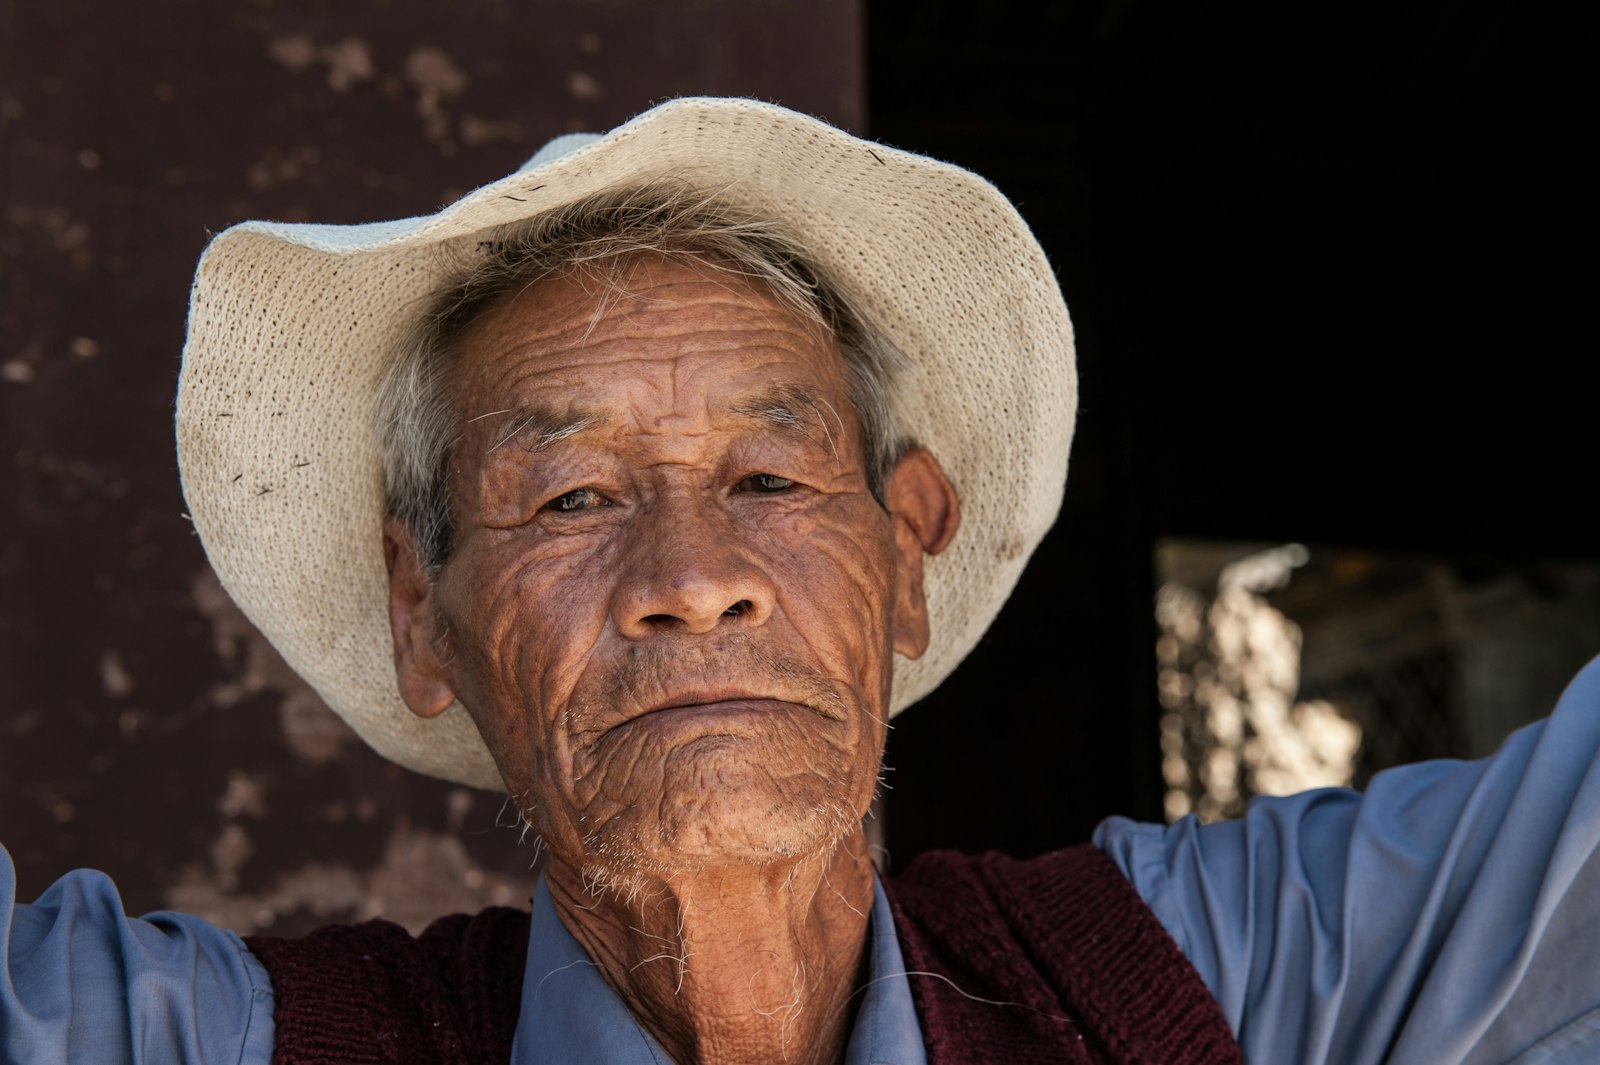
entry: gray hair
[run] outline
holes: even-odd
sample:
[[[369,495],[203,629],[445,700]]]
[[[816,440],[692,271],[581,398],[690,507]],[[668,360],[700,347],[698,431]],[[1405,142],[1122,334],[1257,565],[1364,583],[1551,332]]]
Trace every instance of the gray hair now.
[[[645,253],[690,261],[757,282],[796,317],[820,327],[835,343],[842,357],[847,394],[861,427],[867,485],[881,504],[889,469],[909,445],[897,433],[892,388],[904,356],[844,289],[831,281],[779,224],[727,203],[722,196],[669,181],[642,188],[599,195],[568,204],[478,243],[487,255],[440,292],[397,351],[378,388],[377,418],[388,512],[408,524],[425,567],[436,571],[451,555],[453,534],[448,478],[449,452],[459,436],[451,389],[452,350],[471,323],[503,298],[553,276],[585,275],[601,282],[600,308],[618,293],[621,269],[629,258]]]

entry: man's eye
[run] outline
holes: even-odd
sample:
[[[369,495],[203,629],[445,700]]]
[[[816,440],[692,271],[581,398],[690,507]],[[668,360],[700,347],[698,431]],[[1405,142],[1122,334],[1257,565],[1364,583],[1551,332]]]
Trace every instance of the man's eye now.
[[[606,501],[592,488],[579,488],[556,497],[544,505],[543,509],[563,513],[578,511],[604,505]]]
[[[740,490],[762,493],[779,492],[794,486],[795,482],[790,479],[767,473],[756,473],[745,478],[740,483]]]

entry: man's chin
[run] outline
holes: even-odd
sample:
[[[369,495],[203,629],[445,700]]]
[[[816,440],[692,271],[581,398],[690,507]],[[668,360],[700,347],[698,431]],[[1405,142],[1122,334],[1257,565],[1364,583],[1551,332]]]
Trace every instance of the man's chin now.
[[[660,816],[647,825],[622,817],[585,837],[586,856],[581,864],[590,883],[636,892],[642,882],[698,877],[723,871],[736,874],[828,855],[841,842],[860,831],[861,815],[832,797],[820,802],[797,802],[744,792],[736,795],[700,796],[659,805]]]

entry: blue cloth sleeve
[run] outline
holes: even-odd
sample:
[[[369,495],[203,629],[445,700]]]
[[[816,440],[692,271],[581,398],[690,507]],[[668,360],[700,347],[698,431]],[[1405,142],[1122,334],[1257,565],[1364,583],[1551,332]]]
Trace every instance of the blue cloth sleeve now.
[[[63,1065],[93,1061],[105,1065],[165,1065],[169,1063],[268,1065],[273,1043],[272,994],[266,972],[237,936],[189,915],[161,912],[137,919],[125,917],[116,889],[104,874],[82,869],[60,878],[32,905],[16,904],[14,871],[8,854],[0,847],[0,1060],[8,1065]]]
[[[1425,1063],[1600,1062],[1600,663],[1597,659],[1572,682],[1551,718],[1516,732],[1488,760],[1420,763],[1376,775],[1366,794],[1330,789],[1255,801],[1240,821],[1202,826],[1189,817],[1170,827],[1110,819],[1097,828],[1095,841],[1132,881],[1213,990],[1251,1062]]]

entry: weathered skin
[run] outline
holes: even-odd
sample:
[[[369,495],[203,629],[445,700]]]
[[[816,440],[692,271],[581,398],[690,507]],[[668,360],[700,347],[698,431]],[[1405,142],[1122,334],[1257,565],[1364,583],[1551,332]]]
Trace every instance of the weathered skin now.
[[[928,643],[921,559],[945,547],[959,521],[955,495],[930,454],[914,450],[897,464],[886,489],[887,512],[869,493],[858,432],[832,342],[750,283],[694,263],[641,256],[624,265],[622,292],[597,304],[595,285],[571,278],[548,279],[490,308],[461,339],[454,387],[462,434],[452,451],[455,551],[434,582],[418,567],[407,531],[395,521],[385,528],[401,693],[417,714],[438,714],[458,697],[475,719],[512,795],[551,850],[548,881],[561,917],[642,1022],[678,1061],[835,1061],[841,1056],[862,965],[872,882],[861,822],[872,796],[885,736],[893,651],[916,658]]]

